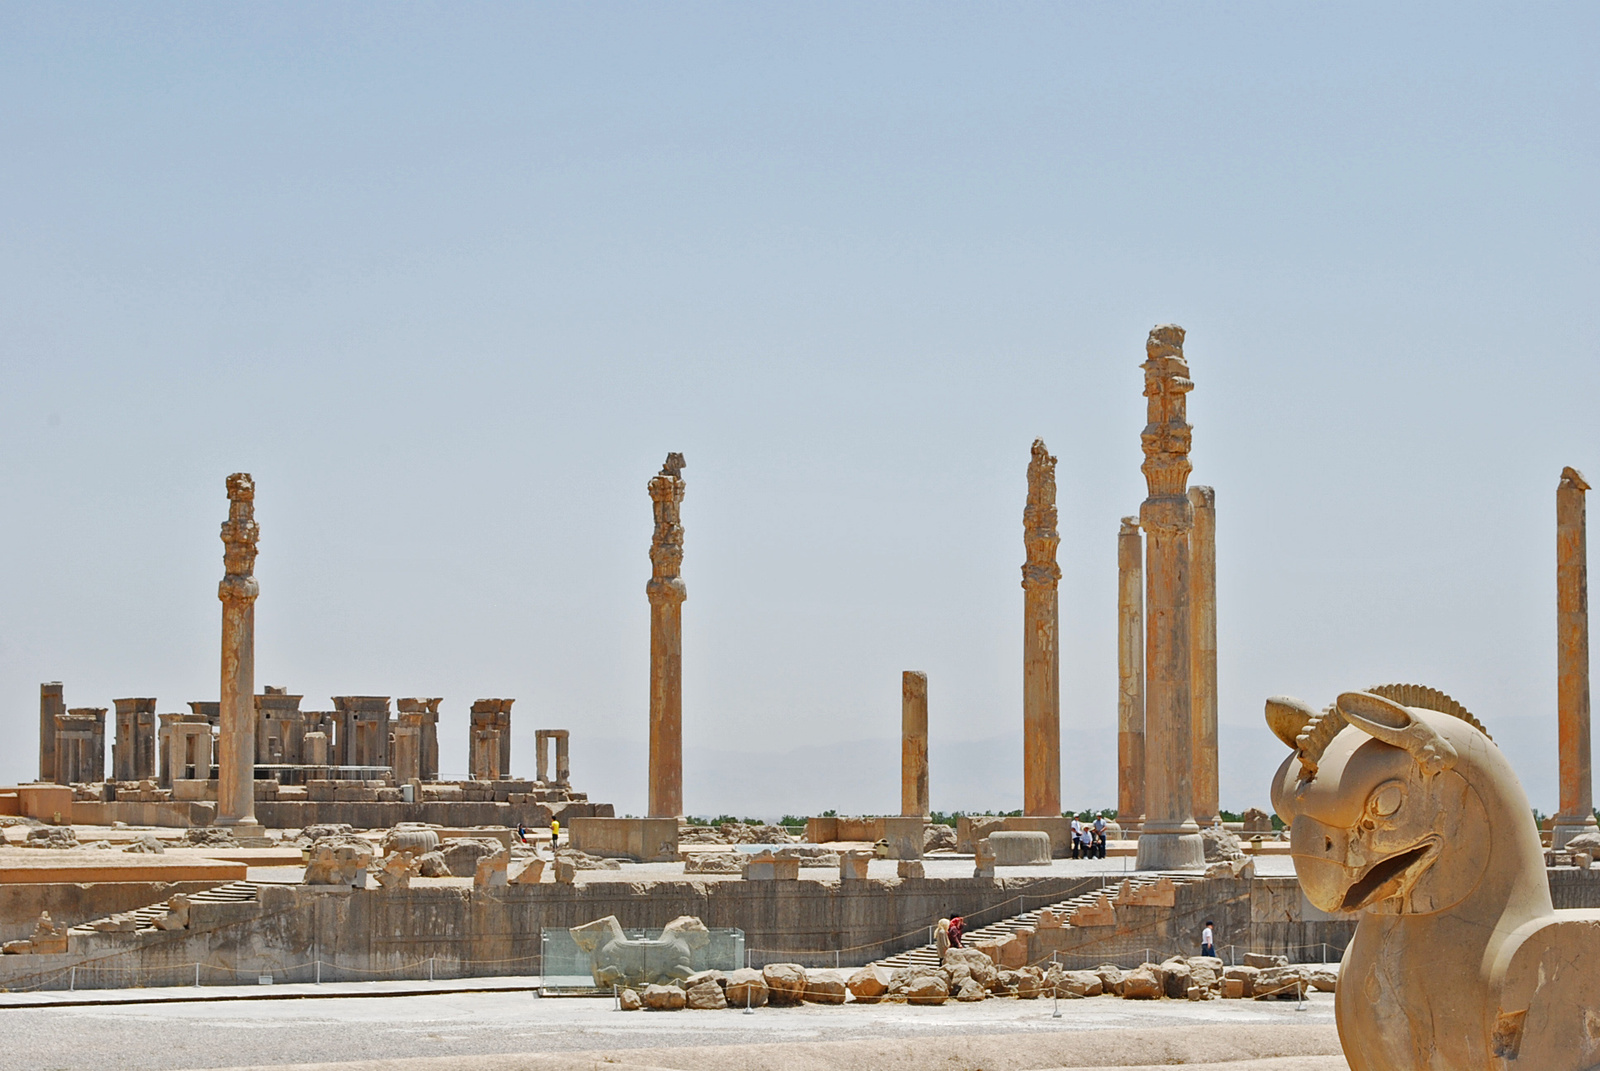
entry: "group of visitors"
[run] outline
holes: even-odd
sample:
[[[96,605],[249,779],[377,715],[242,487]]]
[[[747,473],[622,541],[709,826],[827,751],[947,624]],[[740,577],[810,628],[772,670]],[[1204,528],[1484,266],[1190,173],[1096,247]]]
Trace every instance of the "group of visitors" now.
[[[1091,822],[1084,822],[1077,818],[1071,819],[1071,859],[1104,859],[1106,855],[1106,836],[1107,822],[1103,816],[1098,816]]]
[[[949,948],[962,948],[961,942],[964,932],[964,921],[961,916],[955,915],[948,919],[940,918],[935,926],[934,943],[941,963],[943,962],[944,954]]]

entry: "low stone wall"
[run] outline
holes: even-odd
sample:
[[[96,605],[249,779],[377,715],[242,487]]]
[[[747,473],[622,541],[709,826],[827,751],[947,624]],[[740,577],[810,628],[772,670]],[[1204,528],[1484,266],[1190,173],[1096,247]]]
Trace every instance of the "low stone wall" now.
[[[591,855],[609,858],[624,858],[639,862],[669,862],[678,860],[678,822],[676,818],[638,818],[578,817],[570,820],[570,846]]]
[[[887,840],[890,851],[889,858],[902,859],[920,859],[928,820],[920,817],[888,816],[823,816],[807,818],[806,842],[818,844],[861,841],[874,843],[880,840]]]
[[[0,884],[0,942],[22,939],[31,936],[40,913],[48,910],[53,922],[71,926],[119,912],[131,911],[166,899],[173,895],[213,888],[225,882],[219,880],[164,882],[29,883]]]
[[[193,984],[197,962],[202,982],[224,984],[270,974],[279,982],[316,980],[319,971],[322,980],[538,974],[541,928],[568,928],[614,914],[625,927],[659,927],[679,915],[699,916],[708,926],[743,928],[751,963],[799,962],[822,966],[858,964],[928,942],[930,924],[955,912],[984,924],[1098,887],[1098,879],[1050,878],[884,880],[880,881],[666,881],[643,886],[629,881],[472,888],[418,885],[404,890],[262,885],[256,903],[194,903],[188,930],[73,934],[67,955],[0,956],[1,987],[77,988]]]
[[[959,816],[956,827],[956,851],[969,854],[975,851],[976,841],[991,832],[998,831],[1046,832],[1050,837],[1052,857],[1065,858],[1071,855],[1071,818],[1028,816],[998,817],[997,816]]]
[[[476,826],[491,825],[515,828],[521,823],[533,828],[547,828],[555,818],[565,824],[578,817],[610,817],[613,812],[612,804],[581,801],[561,803],[530,803],[445,801],[397,802],[311,801],[302,802],[264,801],[255,805],[257,819],[268,828],[289,829],[318,824],[344,823],[356,828],[387,828],[402,822],[415,822],[451,826]]]
[[[141,802],[134,801],[93,802],[77,801],[72,804],[72,822],[83,825],[110,825],[117,820],[131,826],[145,826],[169,828],[186,828],[211,825],[216,815],[216,802],[204,801]]]

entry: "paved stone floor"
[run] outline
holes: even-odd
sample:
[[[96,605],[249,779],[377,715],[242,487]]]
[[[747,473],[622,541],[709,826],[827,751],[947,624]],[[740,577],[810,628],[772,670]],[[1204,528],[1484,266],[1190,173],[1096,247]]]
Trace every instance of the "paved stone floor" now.
[[[1111,1042],[1116,1035],[1146,1032],[1154,1027],[1183,1027],[1180,1036],[1225,1038],[1230,1031],[1260,1032],[1261,1027],[1307,1028],[1314,1038],[1332,1037],[1333,996],[1313,993],[1302,1012],[1290,1001],[1134,1002],[1108,998],[1060,1002],[1061,1019],[1052,1018],[1052,1002],[1005,999],[928,1009],[893,1005],[761,1009],[750,1016],[739,1012],[620,1013],[604,998],[539,998],[531,994],[502,992],[331,999],[292,999],[0,1009],[0,1067],[17,1071],[94,1068],[145,1071],[504,1054],[736,1046],[903,1039],[907,1045],[978,1036],[1039,1039],[1043,1043],[1066,1034],[1095,1032]]]

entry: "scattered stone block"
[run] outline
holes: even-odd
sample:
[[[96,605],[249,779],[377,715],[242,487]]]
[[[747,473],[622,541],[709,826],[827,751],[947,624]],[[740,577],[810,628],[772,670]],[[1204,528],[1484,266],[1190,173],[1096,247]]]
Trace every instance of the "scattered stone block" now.
[[[535,857],[524,860],[514,871],[508,866],[508,880],[510,884],[525,885],[536,885],[542,881],[547,862],[542,858]]]
[[[1159,999],[1163,994],[1162,982],[1157,977],[1153,965],[1147,964],[1127,973],[1122,982],[1120,995],[1125,999]]]
[[[709,873],[739,874],[743,872],[745,866],[743,854],[736,851],[690,852],[685,857],[684,874]]]
[[[944,967],[953,973],[958,967],[966,969],[966,973],[986,989],[998,983],[999,972],[994,960],[980,950],[968,948],[953,948],[944,952]]]
[[[957,843],[956,831],[953,827],[940,823],[931,823],[925,827],[924,833],[923,850],[924,854],[934,851],[955,851]]]
[[[1159,967],[1165,995],[1171,999],[1183,999],[1193,982],[1193,971],[1187,961],[1176,957],[1163,962]]]
[[[417,858],[403,851],[392,851],[379,862],[375,875],[380,886],[386,889],[409,889],[410,879],[420,873],[420,865]]]
[[[1244,965],[1261,969],[1288,966],[1287,956],[1252,953],[1246,952],[1243,957]]]
[[[882,1000],[889,987],[889,972],[882,967],[867,965],[854,972],[845,984],[854,999],[858,1003],[876,1003]]]
[[[510,855],[507,849],[503,848],[496,852],[480,857],[477,862],[474,878],[474,887],[480,888],[493,887],[503,887],[507,885],[507,871]]]
[[[839,854],[840,880],[845,881],[865,880],[868,876],[868,865],[873,853],[857,850],[847,850]]]
[[[626,1011],[633,1011],[640,1010],[643,1005],[639,995],[633,988],[625,988],[620,991],[618,999],[619,1010]]]
[[[804,999],[809,1003],[837,1005],[845,1003],[847,998],[846,982],[834,971],[813,971],[807,973]]]
[[[1141,906],[1172,907],[1176,906],[1176,887],[1170,877],[1163,876],[1156,882],[1138,886],[1130,879],[1123,881],[1114,903],[1118,906]]]
[[[709,980],[688,987],[685,994],[685,1000],[688,1008],[696,1010],[720,1010],[728,1007],[723,987],[715,982]]]
[[[1243,979],[1235,978],[1224,978],[1222,984],[1222,996],[1226,999],[1239,999],[1245,997],[1245,983]]]
[[[1101,980],[1103,993],[1112,994],[1120,994],[1120,988],[1127,973],[1115,965],[1106,964],[1095,967],[1094,972]]]
[[[897,863],[897,873],[899,878],[905,879],[922,880],[925,876],[924,865],[921,860],[909,859],[900,859]]]
[[[1104,990],[1102,979],[1098,973],[1085,970],[1063,971],[1055,988],[1067,995],[1079,997],[1089,997],[1101,995]]]
[[[372,862],[374,853],[371,843],[355,836],[331,836],[316,841],[309,850],[309,856],[302,883],[309,885],[342,885],[358,888],[366,888],[368,865]]]
[[[69,826],[46,826],[29,829],[23,846],[34,848],[64,849],[77,848],[79,844],[74,830]]]
[[[803,968],[796,964],[767,964],[762,970],[762,976],[768,991],[768,1000],[773,1006],[797,1005],[803,1002],[806,986],[806,974]]]
[[[1296,1000],[1310,988],[1298,967],[1292,966],[1281,966],[1262,969],[1253,982],[1253,997],[1258,1000],[1278,999],[1287,1000]]]
[[[475,878],[479,860],[504,850],[499,840],[467,838],[454,838],[444,842],[438,849],[451,876]]]
[[[910,980],[906,990],[906,999],[909,1004],[922,1005],[941,1005],[947,1001],[950,995],[947,980],[932,972],[921,974]]]
[[[961,983],[956,993],[956,999],[961,1002],[974,1002],[986,999],[988,991],[975,979],[970,978]]]
[[[380,843],[380,850],[386,855],[395,852],[402,852],[415,858],[438,848],[440,843],[438,833],[434,829],[423,825],[402,823],[387,832]]]
[[[734,971],[728,976],[724,991],[729,1005],[738,1008],[757,1008],[765,1006],[768,1000],[769,991],[762,973],[753,969],[743,968]]]
[[[419,875],[426,877],[446,877],[451,875],[442,853],[436,850],[422,854],[418,859]]]
[[[146,833],[122,849],[125,853],[146,854],[164,854],[166,849],[161,840],[151,833]]]
[[[975,847],[974,864],[974,878],[993,878],[995,874],[996,856],[987,836],[978,841]]]
[[[745,878],[752,881],[771,880],[798,880],[800,862],[798,858],[786,858],[775,856],[771,850],[765,850],[753,856],[747,861],[745,869]]]
[[[1012,831],[1003,830],[990,833],[986,839],[993,854],[995,866],[1049,865],[1051,861],[1051,843],[1049,834],[1041,831]]]
[[[686,1007],[687,999],[685,992],[676,986],[668,985],[650,984],[645,987],[641,995],[641,1000],[645,1008],[656,1010],[680,1010]]]

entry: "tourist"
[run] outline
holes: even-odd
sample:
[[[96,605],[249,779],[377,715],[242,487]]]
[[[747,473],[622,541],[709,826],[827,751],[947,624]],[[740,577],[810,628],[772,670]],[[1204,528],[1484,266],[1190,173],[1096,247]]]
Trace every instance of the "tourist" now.
[[[950,919],[948,927],[948,935],[950,947],[958,949],[962,947],[962,939],[964,931],[964,921],[958,914]]]
[[[1105,819],[1102,815],[1096,817],[1093,824],[1097,854],[1097,858],[1102,859],[1106,858],[1106,832],[1107,824]]]
[[[1214,922],[1208,919],[1204,926],[1202,934],[1202,946],[1201,955],[1208,957],[1216,957],[1214,938]]]
[[[1081,823],[1075,816],[1070,823],[1070,831],[1071,859],[1078,859],[1080,850],[1080,841]]]
[[[941,918],[936,925],[934,935],[934,944],[939,963],[943,964],[945,954],[950,947],[950,938],[949,931],[950,919]]]
[[[552,851],[559,845],[560,825],[558,820],[552,820],[551,826],[552,844]]]
[[[519,825],[517,829],[517,837],[520,843],[527,844],[527,830],[525,824],[519,822]]]
[[[1091,827],[1086,822],[1082,828],[1080,835],[1083,853],[1083,857],[1087,859],[1094,858],[1094,835]]]

